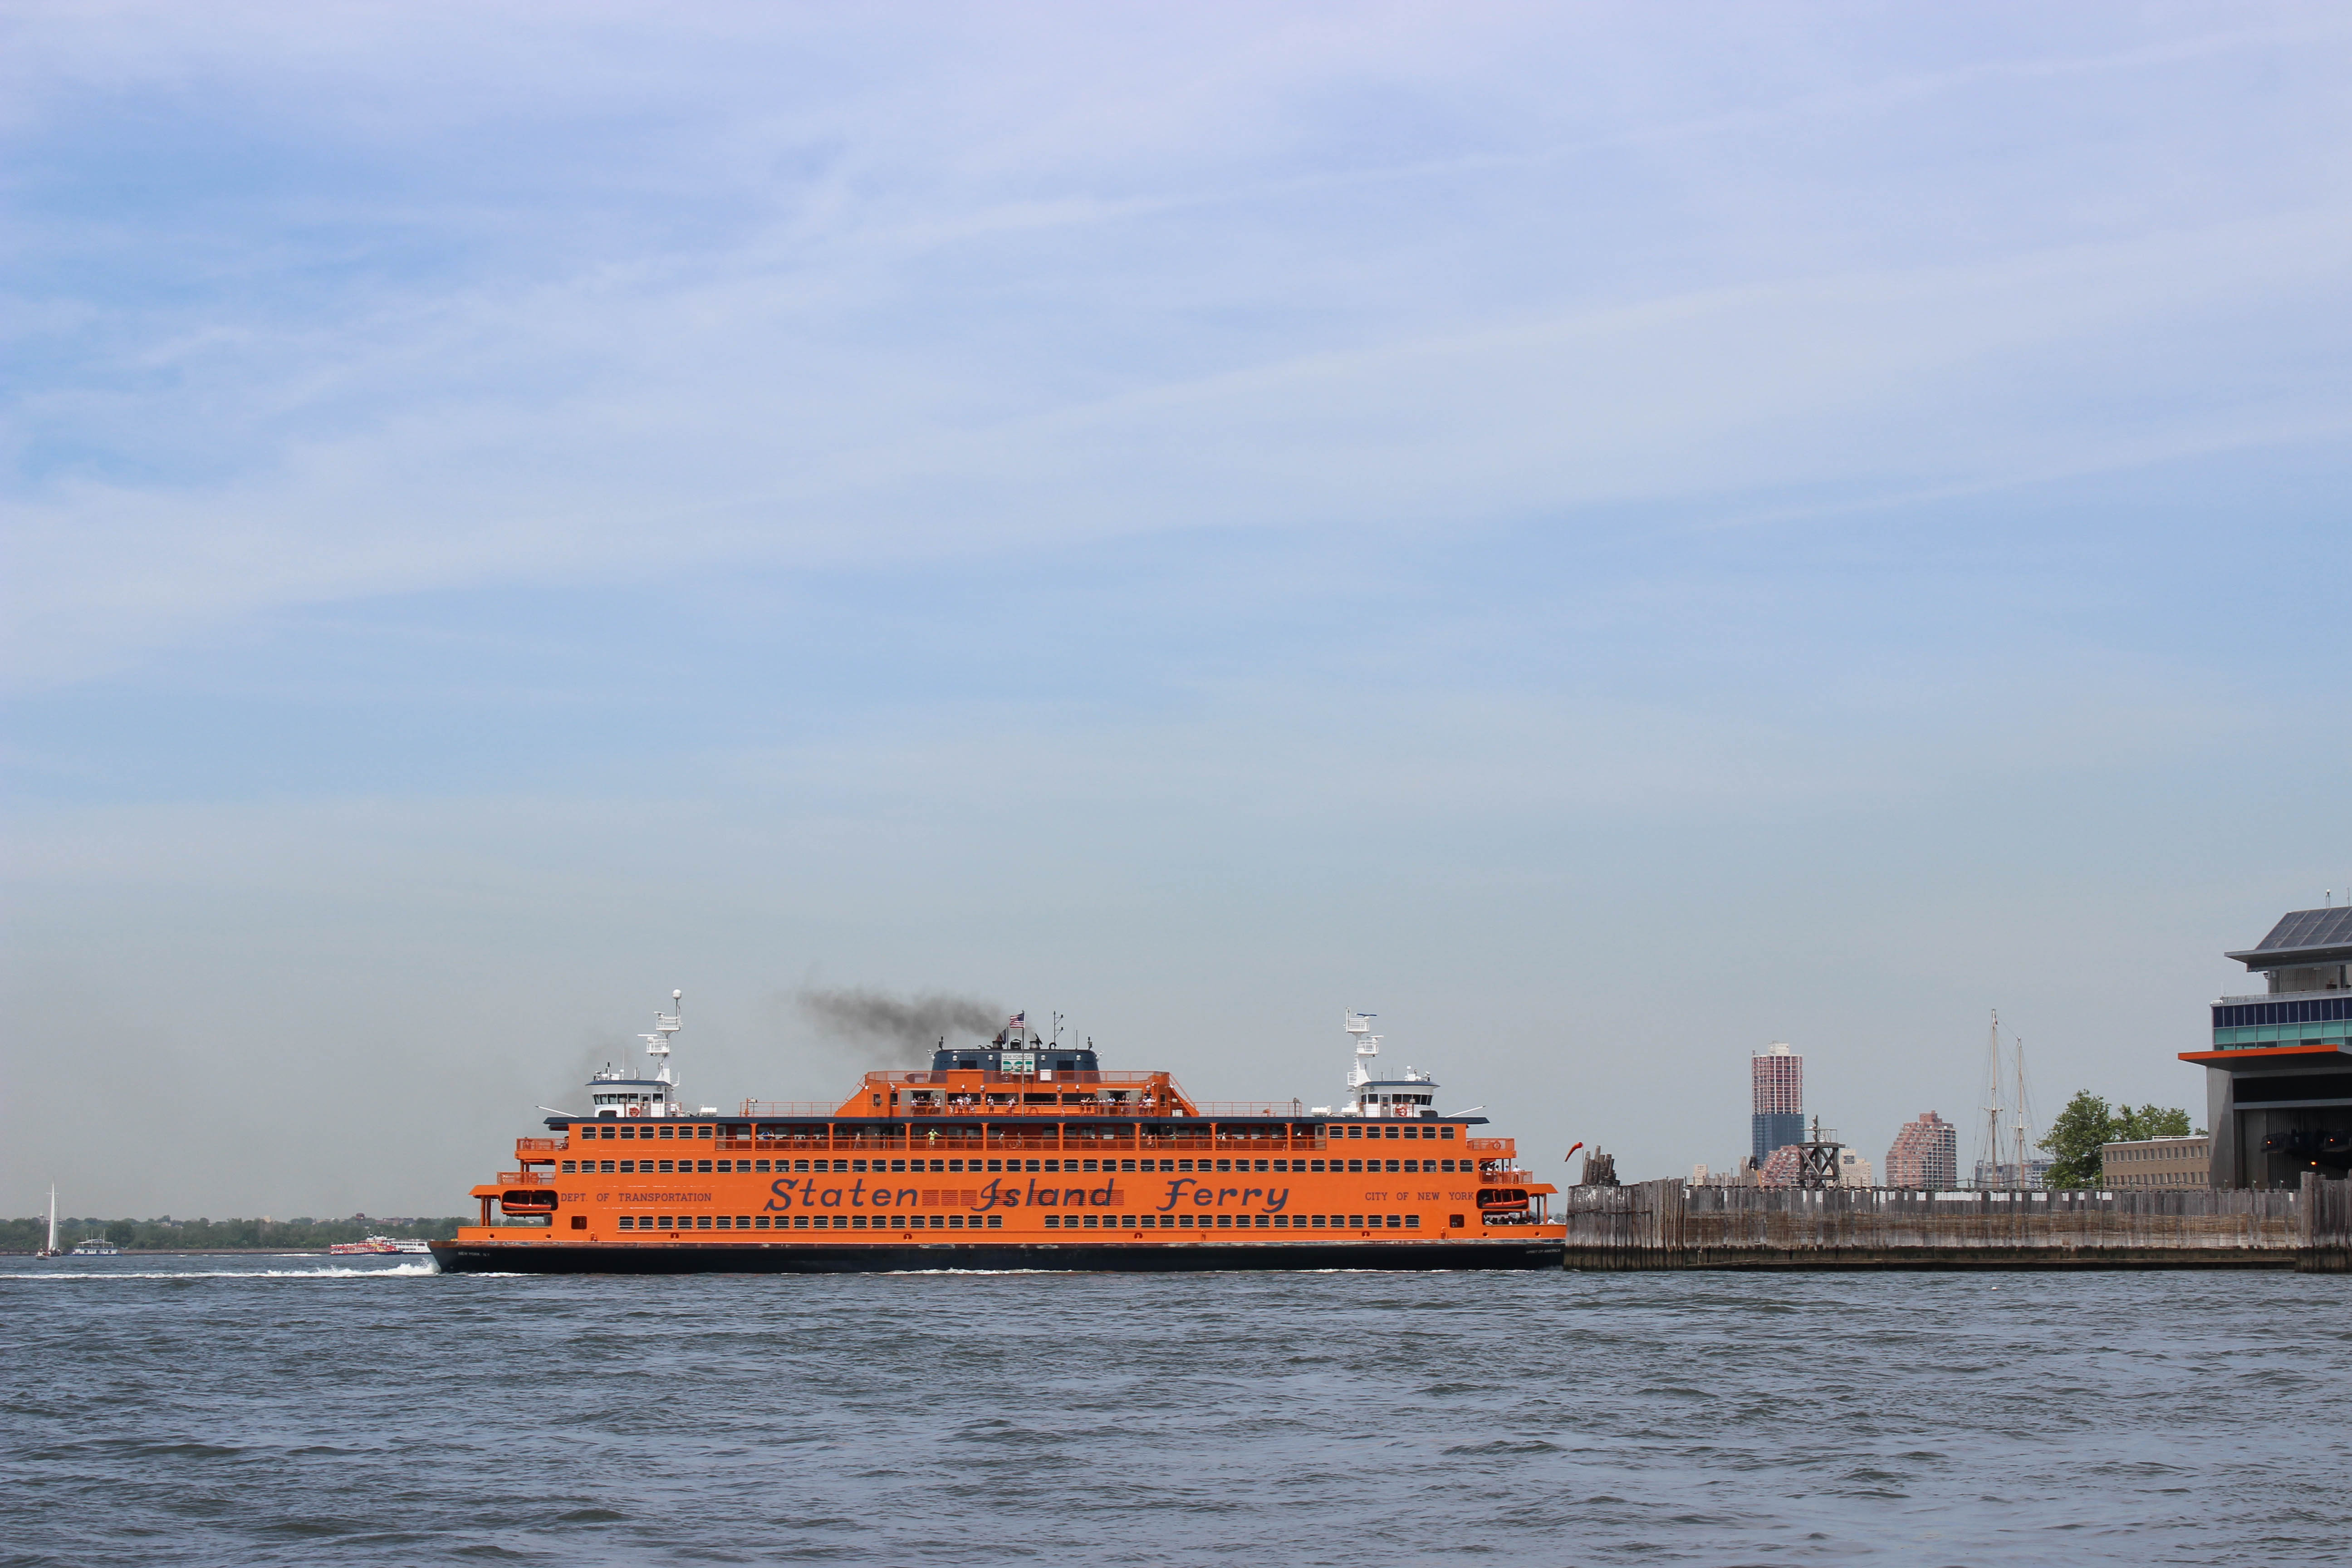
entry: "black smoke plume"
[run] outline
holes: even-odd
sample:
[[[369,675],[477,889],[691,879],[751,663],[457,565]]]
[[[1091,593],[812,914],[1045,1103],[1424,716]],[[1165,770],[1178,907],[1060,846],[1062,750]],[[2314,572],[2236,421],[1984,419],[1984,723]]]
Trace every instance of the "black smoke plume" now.
[[[826,1038],[866,1058],[888,1066],[926,1067],[938,1039],[968,1035],[992,1037],[1007,1016],[1003,1008],[983,1000],[933,992],[902,997],[862,988],[806,988],[796,994],[797,1005]]]

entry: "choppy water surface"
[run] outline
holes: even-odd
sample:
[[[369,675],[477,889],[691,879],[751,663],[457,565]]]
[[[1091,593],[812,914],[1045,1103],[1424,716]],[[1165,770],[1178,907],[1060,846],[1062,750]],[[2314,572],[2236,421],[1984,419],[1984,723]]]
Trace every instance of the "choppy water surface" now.
[[[0,1307],[16,1331],[0,1424],[0,1562],[17,1563],[726,1563],[1293,1564],[1903,1562],[1909,1564],[2329,1560],[2347,1551],[2344,1407],[2352,1388],[2352,1279],[2281,1275],[1743,1277],[1717,1275],[919,1276],[638,1279],[448,1278],[373,1259],[0,1259]]]

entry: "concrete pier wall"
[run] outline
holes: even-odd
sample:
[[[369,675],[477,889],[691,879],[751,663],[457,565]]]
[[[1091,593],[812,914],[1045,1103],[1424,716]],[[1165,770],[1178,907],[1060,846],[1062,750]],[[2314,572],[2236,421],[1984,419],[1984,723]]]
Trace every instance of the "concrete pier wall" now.
[[[2300,1191],[1923,1192],[1888,1189],[1827,1190],[1692,1187],[1672,1179],[1621,1188],[1570,1188],[1557,1200],[1568,1225],[1567,1267],[1595,1269],[1861,1268],[2261,1268],[2343,1271],[2352,1258],[2352,1184],[2306,1178]]]

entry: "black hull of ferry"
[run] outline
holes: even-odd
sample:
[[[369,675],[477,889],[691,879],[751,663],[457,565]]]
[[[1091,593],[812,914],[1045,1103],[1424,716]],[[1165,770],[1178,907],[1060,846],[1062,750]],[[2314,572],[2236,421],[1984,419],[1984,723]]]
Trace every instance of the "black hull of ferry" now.
[[[559,1274],[839,1273],[959,1271],[1191,1272],[1355,1269],[1416,1271],[1560,1268],[1565,1258],[1565,1239],[1529,1240],[1309,1242],[1146,1245],[974,1243],[855,1245],[541,1244],[439,1243],[432,1254],[446,1273]]]

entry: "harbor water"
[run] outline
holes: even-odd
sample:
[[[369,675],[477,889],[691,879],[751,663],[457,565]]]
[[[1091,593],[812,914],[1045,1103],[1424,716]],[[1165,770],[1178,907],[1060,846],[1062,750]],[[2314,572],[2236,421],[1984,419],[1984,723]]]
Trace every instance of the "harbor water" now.
[[[583,1278],[438,1277],[418,1259],[0,1258],[0,1298],[16,1342],[0,1428],[0,1564],[323,1563],[1384,1564],[2263,1563],[2333,1559],[2346,1552],[2344,1396],[2352,1387],[2352,1278],[2271,1273],[2034,1275],[1387,1274]]]

